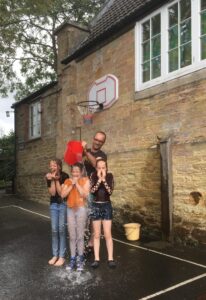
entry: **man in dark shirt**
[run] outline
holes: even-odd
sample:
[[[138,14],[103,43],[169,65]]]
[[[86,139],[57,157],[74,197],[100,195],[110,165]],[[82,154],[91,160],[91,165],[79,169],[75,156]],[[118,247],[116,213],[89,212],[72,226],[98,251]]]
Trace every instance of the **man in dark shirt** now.
[[[92,144],[92,147],[90,148],[87,147],[87,143],[84,141],[82,141],[82,145],[84,150],[85,158],[84,164],[85,166],[86,172],[88,177],[90,177],[91,174],[96,171],[96,159],[99,157],[104,158],[102,159],[107,160],[107,156],[101,149],[104,144],[106,140],[106,134],[102,131],[98,131],[94,136]]]
[[[107,161],[107,156],[101,149],[104,144],[106,140],[106,134],[102,131],[97,131],[93,138],[92,147],[90,148],[87,147],[87,142],[83,141],[82,140],[82,144],[84,152],[85,157],[84,164],[86,170],[86,174],[89,178],[90,177],[92,173],[96,171],[96,159],[98,158],[102,158]],[[93,250],[93,229],[92,222],[90,219],[90,234],[90,238],[86,236],[86,240],[89,238],[88,244],[86,246],[86,253],[85,251],[86,256],[90,254]],[[92,197],[91,193],[88,200],[89,204],[89,208],[91,205]]]

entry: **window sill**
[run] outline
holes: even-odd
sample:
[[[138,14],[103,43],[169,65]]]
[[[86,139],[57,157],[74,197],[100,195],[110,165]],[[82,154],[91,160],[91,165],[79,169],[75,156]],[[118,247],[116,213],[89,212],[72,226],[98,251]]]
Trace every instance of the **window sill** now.
[[[135,92],[135,95],[134,100],[136,101],[141,100],[152,97],[159,94],[167,92],[175,88],[192,83],[196,81],[199,81],[205,79],[205,67],[204,69],[198,70],[188,74],[180,76],[180,77],[173,79],[148,88],[141,91]]]
[[[38,137],[32,138],[27,138],[29,139],[25,142],[28,143],[29,143],[40,140],[43,138],[40,136]]]

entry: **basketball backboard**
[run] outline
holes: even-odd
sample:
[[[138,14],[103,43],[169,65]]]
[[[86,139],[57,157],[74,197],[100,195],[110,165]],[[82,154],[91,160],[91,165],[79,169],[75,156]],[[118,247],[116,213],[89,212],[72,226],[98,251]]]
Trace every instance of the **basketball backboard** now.
[[[90,87],[88,94],[88,101],[96,101],[101,104],[103,104],[103,109],[109,108],[113,103],[117,101],[118,97],[118,81],[117,77],[111,74],[108,74],[94,81]]]

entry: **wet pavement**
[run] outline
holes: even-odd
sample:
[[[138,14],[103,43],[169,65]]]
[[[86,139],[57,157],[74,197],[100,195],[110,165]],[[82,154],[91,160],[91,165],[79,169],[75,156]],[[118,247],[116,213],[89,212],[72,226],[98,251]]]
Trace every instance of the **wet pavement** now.
[[[114,232],[114,249],[117,268],[113,270],[108,268],[106,260],[106,252],[104,240],[101,241],[101,264],[99,269],[95,270],[91,269],[88,261],[84,272],[67,271],[65,266],[61,267],[49,266],[47,262],[51,255],[49,210],[47,205],[38,203],[26,202],[18,199],[13,196],[5,195],[1,192],[0,199],[0,300],[22,300],[26,299],[43,300],[61,299],[70,300],[120,300],[156,299],[173,300],[206,300],[206,249],[195,248],[173,247],[167,243],[143,241],[131,242],[127,241],[123,235]]]

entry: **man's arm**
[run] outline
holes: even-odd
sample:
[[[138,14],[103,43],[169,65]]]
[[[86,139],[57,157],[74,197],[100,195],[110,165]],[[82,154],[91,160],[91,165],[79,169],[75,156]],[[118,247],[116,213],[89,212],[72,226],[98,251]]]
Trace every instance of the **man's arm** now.
[[[106,160],[107,160],[107,157],[105,153],[103,152],[102,151],[102,155],[98,157],[96,157],[93,155],[91,153],[88,149],[87,147],[87,143],[84,141],[82,141],[82,145],[85,156],[86,156],[94,168],[96,168],[96,163],[97,159],[101,157],[102,158]]]
[[[84,154],[88,159],[94,168],[96,167],[96,158],[88,151],[87,144],[85,141],[82,141],[82,145],[84,153]]]
[[[86,152],[84,149],[84,153],[85,155],[88,159],[93,167],[96,168],[96,159],[90,152],[86,150]]]

